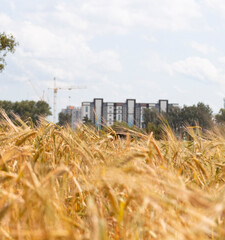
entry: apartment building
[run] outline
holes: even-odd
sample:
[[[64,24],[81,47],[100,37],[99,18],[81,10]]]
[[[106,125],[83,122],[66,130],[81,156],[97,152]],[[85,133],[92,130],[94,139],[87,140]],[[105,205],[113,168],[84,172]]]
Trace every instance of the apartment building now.
[[[81,113],[81,119],[87,117],[94,123],[96,127],[101,128],[102,125],[106,125],[109,126],[113,125],[116,121],[119,122],[126,122],[130,126],[136,125],[137,127],[144,128],[144,108],[152,109],[156,109],[160,113],[164,112],[168,112],[169,108],[173,106],[178,106],[178,104],[169,104],[168,100],[164,100],[162,99],[157,102],[159,103],[136,103],[136,99],[128,99],[124,102],[104,102],[102,98],[96,98],[91,102],[82,102]]]
[[[75,129],[77,125],[81,124],[82,122],[82,116],[83,114],[81,110],[83,109],[81,107],[67,106],[67,108],[66,109],[62,109],[61,112],[66,115],[69,115],[71,118],[71,123],[70,121],[71,128]],[[90,118],[90,116],[87,117]]]
[[[71,127],[74,129],[79,125],[82,123],[82,116],[81,107],[74,107],[72,111],[71,120]]]

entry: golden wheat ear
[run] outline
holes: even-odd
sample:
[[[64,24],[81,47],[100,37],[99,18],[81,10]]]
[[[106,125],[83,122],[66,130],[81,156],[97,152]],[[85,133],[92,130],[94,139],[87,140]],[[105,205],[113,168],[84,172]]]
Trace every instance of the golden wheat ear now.
[[[163,239],[167,240],[176,239],[190,240],[225,239],[225,203],[224,199],[225,163],[225,131],[221,126],[210,131],[202,131],[198,128],[187,126],[185,130],[189,136],[186,140],[174,134],[167,122],[162,123],[164,134],[161,140],[156,140],[153,133],[148,134],[133,128],[110,128],[99,130],[91,126],[80,125],[76,130],[66,127],[60,127],[41,118],[37,126],[32,126],[29,121],[24,123],[18,116],[12,114],[13,121],[1,110],[2,120],[0,126],[0,239],[46,239],[57,240],[61,239],[72,240],[94,239],[98,240],[123,239],[135,240],[140,239]]]

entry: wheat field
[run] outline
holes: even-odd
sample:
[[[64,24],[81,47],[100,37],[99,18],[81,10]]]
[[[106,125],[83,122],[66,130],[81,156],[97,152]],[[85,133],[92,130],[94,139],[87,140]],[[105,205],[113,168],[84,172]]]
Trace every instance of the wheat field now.
[[[2,111],[3,116],[0,125],[0,239],[41,239],[52,240],[71,239],[112,240],[163,239],[169,240],[216,239],[225,239],[225,158],[225,135],[223,129],[216,128],[203,134],[200,128],[186,128],[192,139],[188,141],[178,140],[168,126],[164,126],[165,134],[163,140],[155,141],[153,134],[148,135],[130,130],[124,129],[124,137],[120,137],[110,128],[103,132],[82,125],[75,132],[68,127],[60,127],[42,120],[37,128],[16,118],[16,123],[11,121]]]

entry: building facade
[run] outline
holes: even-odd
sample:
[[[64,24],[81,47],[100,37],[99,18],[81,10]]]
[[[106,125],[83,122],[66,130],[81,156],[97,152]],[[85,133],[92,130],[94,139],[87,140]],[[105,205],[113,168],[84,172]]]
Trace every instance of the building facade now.
[[[71,121],[70,124],[71,128],[75,129],[76,127],[77,126],[82,123],[82,109],[81,107],[67,106],[67,108],[66,109],[62,109],[61,112],[66,115],[69,115],[71,117]],[[87,117],[90,118],[90,116]]]
[[[136,99],[128,99],[124,102],[104,102],[102,98],[96,98],[91,102],[82,102],[81,111],[81,119],[87,118],[93,122],[95,126],[99,128],[103,125],[111,126],[116,122],[126,122],[130,126],[136,125],[137,127],[142,128],[144,127],[144,109],[146,108],[151,109],[155,109],[158,113],[167,112],[173,106],[178,106],[178,104],[169,104],[168,100],[159,100],[158,103],[136,103]]]

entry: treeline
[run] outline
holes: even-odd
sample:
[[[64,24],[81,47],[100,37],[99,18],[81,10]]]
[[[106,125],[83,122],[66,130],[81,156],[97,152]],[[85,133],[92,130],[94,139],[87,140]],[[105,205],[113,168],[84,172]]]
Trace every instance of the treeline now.
[[[220,124],[225,124],[225,109],[221,109],[218,114],[214,115],[212,110],[209,106],[201,102],[196,105],[180,107],[171,107],[167,113],[160,114],[154,109],[144,109],[144,120],[143,127],[147,133],[153,132],[156,138],[161,138],[162,132],[162,121],[166,121],[172,129],[176,134],[180,134],[183,130],[186,125],[193,126],[199,125],[203,130],[209,129],[215,124],[222,125]],[[50,106],[44,101],[30,101],[26,100],[20,102],[0,101],[0,109],[4,109],[6,113],[9,117],[13,119],[13,114],[17,115],[24,121],[31,120],[35,124],[37,124],[39,117],[42,116],[46,117],[51,115]],[[71,115],[66,115],[62,113],[59,116],[59,125],[65,125],[71,123]],[[91,121],[87,119],[83,119],[83,122],[87,124],[91,124]],[[114,125],[123,125],[127,125],[124,123],[117,123]]]
[[[225,123],[225,109],[221,109],[219,113],[214,116],[211,108],[200,101],[197,105],[185,106],[181,108],[177,107],[171,107],[168,112],[169,113],[164,113],[160,114],[154,109],[145,109],[144,114],[144,126],[147,132],[153,132],[156,138],[160,138],[162,133],[162,121],[166,121],[172,129],[176,134],[180,134],[183,130],[185,126],[194,126],[199,125],[203,130],[209,129],[215,124],[221,124]]]
[[[0,101],[0,109],[3,109],[9,117],[13,119],[13,114],[15,114],[17,115],[24,121],[32,120],[33,123],[36,124],[40,116],[42,116],[46,117],[50,115],[51,115],[50,107],[49,104],[44,101],[30,101],[27,100],[19,102],[4,101]]]

